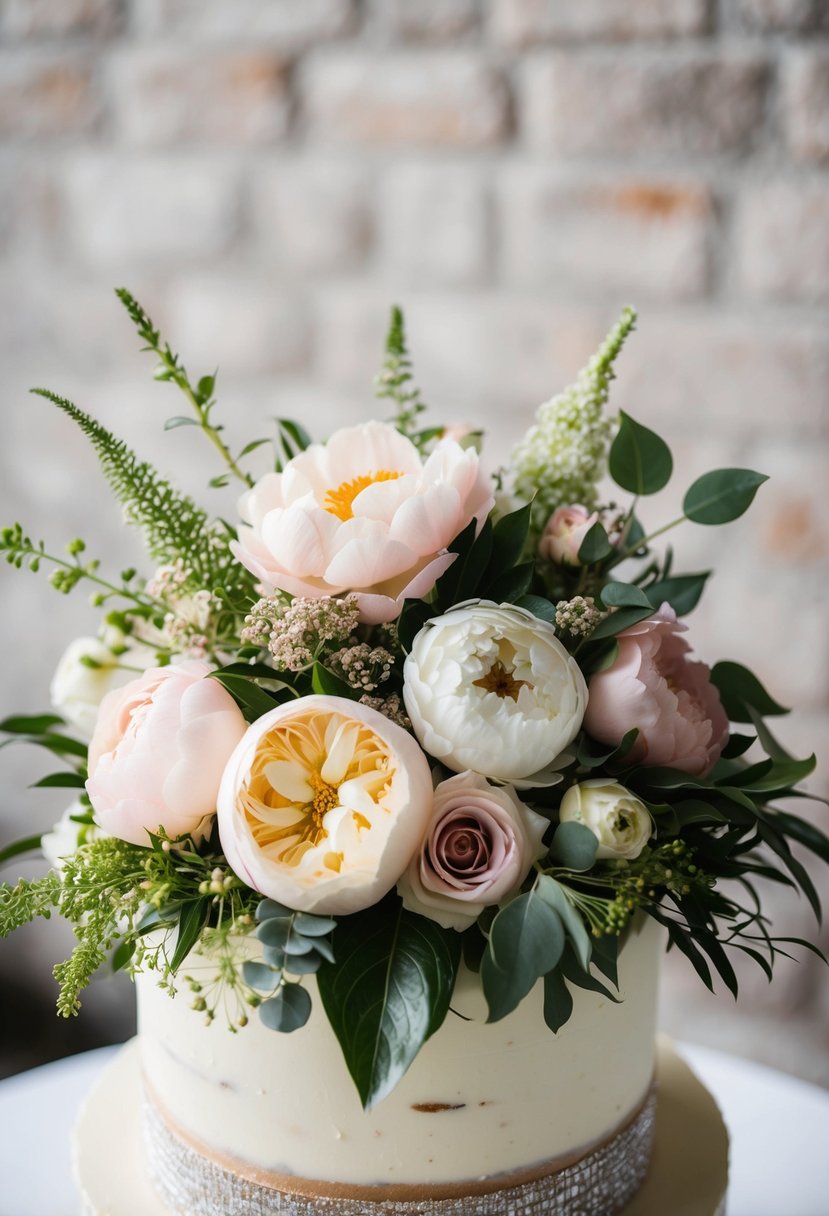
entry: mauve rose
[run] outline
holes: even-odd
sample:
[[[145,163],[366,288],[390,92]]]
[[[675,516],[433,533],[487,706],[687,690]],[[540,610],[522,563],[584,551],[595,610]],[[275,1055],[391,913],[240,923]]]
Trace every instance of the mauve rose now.
[[[549,822],[521,802],[509,787],[494,787],[481,775],[466,771],[440,783],[435,790],[432,812],[423,842],[397,886],[405,907],[435,921],[444,927],[463,931],[475,921],[486,906],[497,903],[515,891],[524,880],[534,860],[543,854],[542,836]]]
[[[153,669],[104,697],[89,749],[89,778],[85,784],[94,809],[96,821],[107,833],[134,844],[150,846],[149,832],[157,832],[160,826],[173,838],[190,833],[197,840],[209,832],[221,778],[228,759],[245,732],[247,724],[232,697],[217,681],[205,678],[212,669],[206,662],[191,660]]]
[[[687,659],[691,648],[679,635],[688,628],[678,621],[672,607],[664,602],[656,614],[618,634],[619,653],[611,666],[591,677],[584,727],[593,738],[610,745],[619,743],[626,733],[636,726],[640,732],[626,760],[630,763],[671,767],[699,777],[707,775],[718,759],[729,736],[728,721],[715,686],[711,683],[708,665]]]
[[[581,564],[578,555],[582,543],[587,533],[598,519],[597,512],[590,513],[584,506],[578,504],[560,507],[552,514],[545,527],[538,545],[539,556],[559,564],[577,566]]]

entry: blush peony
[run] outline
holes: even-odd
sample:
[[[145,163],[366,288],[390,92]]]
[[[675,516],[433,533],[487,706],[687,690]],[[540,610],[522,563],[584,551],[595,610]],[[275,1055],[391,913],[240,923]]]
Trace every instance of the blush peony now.
[[[246,729],[245,720],[229,693],[217,681],[206,678],[212,669],[206,662],[190,660],[155,669],[104,696],[89,749],[89,776],[86,786],[99,826],[109,834],[138,845],[150,845],[148,833],[163,828],[171,838],[190,833],[197,840],[208,833],[216,808],[216,798],[225,764]]]
[[[589,530],[598,520],[598,512],[589,513],[586,508],[578,504],[570,506],[560,507],[551,515],[544,529],[538,545],[538,555],[558,564],[576,566],[580,565],[579,550]]]
[[[270,589],[281,589],[293,595],[313,598],[353,591],[358,597],[362,621],[375,624],[396,619],[406,598],[425,596],[454,559],[445,548],[474,517],[482,524],[494,502],[490,484],[480,468],[477,453],[449,438],[441,440],[424,463],[415,445],[389,424],[371,422],[334,433],[325,445],[315,444],[288,462],[282,474],[267,474],[240,501],[241,524],[235,556]]]
[[[581,728],[587,697],[586,683],[576,662],[559,641],[552,626],[519,607],[480,602],[458,607],[428,623],[415,638],[404,666],[404,700],[414,731],[426,751],[454,771],[469,770],[513,784],[550,784],[559,778],[550,771]]]
[[[227,765],[218,800],[219,828],[223,849],[232,868],[251,887],[294,910],[336,915],[354,912],[376,903],[394,886],[421,841],[432,805],[432,784],[428,761],[411,735],[372,708],[338,697],[308,696],[275,708],[251,725]]]
[[[462,931],[474,923],[486,906],[498,903],[517,890],[527,875],[534,860],[543,854],[542,837],[550,822],[523,804],[509,787],[494,787],[478,774],[466,771],[440,783],[435,790],[432,812],[422,845],[397,885],[405,907],[435,921],[444,927]]]
[[[585,729],[597,740],[610,745],[618,743],[635,726],[640,732],[627,758],[630,763],[672,767],[696,776],[706,776],[718,759],[728,738],[728,721],[715,686],[711,683],[709,668],[702,662],[689,660],[690,646],[680,635],[687,630],[668,603],[664,603],[654,615],[618,634],[619,651],[613,665],[591,677]]]

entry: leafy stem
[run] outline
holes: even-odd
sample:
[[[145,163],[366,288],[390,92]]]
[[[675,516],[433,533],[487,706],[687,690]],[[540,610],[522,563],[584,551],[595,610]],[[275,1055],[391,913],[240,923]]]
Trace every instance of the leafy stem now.
[[[160,333],[142,307],[126,289],[120,288],[115,291],[135,325],[140,339],[146,344],[145,349],[155,354],[160,361],[155,373],[156,380],[173,382],[181,390],[192,406],[196,415],[196,422],[216,450],[233,475],[248,487],[254,486],[254,478],[242,470],[221,436],[222,427],[213,425],[209,417],[216,400],[213,395],[215,384],[215,374],[202,377],[194,388],[179,357],[161,337]],[[190,419],[173,418],[168,421],[166,429],[191,423]],[[211,485],[225,484],[224,478],[215,478]]]

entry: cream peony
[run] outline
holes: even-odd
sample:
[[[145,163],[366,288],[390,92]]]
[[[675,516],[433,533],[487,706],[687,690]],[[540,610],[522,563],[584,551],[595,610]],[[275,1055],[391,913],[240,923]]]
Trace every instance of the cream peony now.
[[[99,825],[110,834],[138,845],[150,845],[148,834],[162,826],[171,838],[190,833],[197,839],[209,833],[224,765],[246,730],[245,720],[229,693],[217,681],[206,678],[212,669],[205,661],[187,660],[166,667],[151,669],[125,687],[109,693],[102,702],[95,731],[89,747],[89,778],[85,784]]]
[[[571,786],[564,795],[559,812],[561,822],[573,821],[583,824],[595,835],[599,843],[596,855],[597,859],[622,859],[632,860],[639,856],[654,831],[653,820],[645,804],[622,785],[606,778],[596,778]]]
[[[142,670],[156,661],[154,649],[133,643],[118,631],[118,640],[123,646],[123,652],[117,654],[105,642],[93,637],[80,637],[71,642],[60,658],[50,686],[51,702],[57,712],[86,738],[90,738],[94,731],[100,704],[106,694],[134,679],[136,673],[131,668]]]
[[[223,849],[232,868],[249,886],[293,909],[324,914],[348,914],[375,904],[394,886],[421,841],[432,805],[432,784],[428,761],[409,734],[372,708],[338,697],[308,696],[275,708],[251,725],[227,764],[218,799],[219,828]]]
[[[728,721],[706,664],[689,660],[690,645],[680,636],[686,629],[670,605],[664,602],[656,614],[618,634],[618,654],[611,666],[590,677],[590,699],[584,725],[589,734],[605,744],[620,743],[625,734],[635,726],[640,732],[626,761],[672,767],[693,775],[706,776],[718,759],[728,738]]]
[[[404,700],[413,728],[425,750],[454,771],[470,770],[502,781],[550,783],[557,778],[548,771],[579,732],[588,696],[580,668],[555,635],[554,627],[513,605],[498,606],[484,601],[461,606],[429,622],[416,637],[404,666]]]
[[[546,851],[541,841],[550,822],[522,803],[510,788],[493,786],[478,774],[466,771],[440,783],[435,790],[431,817],[420,849],[399,881],[398,890],[406,908],[434,920],[442,926],[462,931],[475,922],[485,907],[505,899],[520,887],[536,858]]]
[[[491,487],[479,466],[477,453],[448,438],[441,440],[424,463],[413,443],[388,424],[371,422],[334,433],[325,445],[315,444],[288,462],[282,474],[267,473],[240,501],[241,524],[235,556],[270,589],[281,589],[293,595],[312,598],[355,591],[359,599],[361,619],[372,624],[396,619],[406,598],[425,596],[454,559],[445,548],[474,517],[482,524],[494,503]]]

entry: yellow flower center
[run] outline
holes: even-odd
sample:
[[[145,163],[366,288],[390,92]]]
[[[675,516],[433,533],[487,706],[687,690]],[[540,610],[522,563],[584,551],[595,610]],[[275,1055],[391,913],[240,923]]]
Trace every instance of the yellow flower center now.
[[[380,811],[395,773],[387,746],[362,722],[339,715],[308,712],[278,724],[260,740],[247,781],[240,792],[238,804],[257,847],[272,861],[296,867],[309,850],[320,847],[320,865],[338,872],[343,864],[344,856],[328,839],[325,816],[343,805],[339,791],[346,782],[354,782]],[[370,815],[344,805],[344,812],[358,831],[372,830]]]
[[[489,692],[493,692],[502,699],[508,697],[517,702],[520,689],[529,686],[526,681],[515,679],[513,670],[507,668],[499,659],[492,666],[486,674],[473,682],[474,685],[482,688]]]
[[[327,492],[323,504],[323,508],[343,521],[353,518],[353,501],[362,491],[372,484],[398,479],[403,474],[399,471],[381,470],[375,473],[364,474],[349,481],[344,481],[337,487]]]

